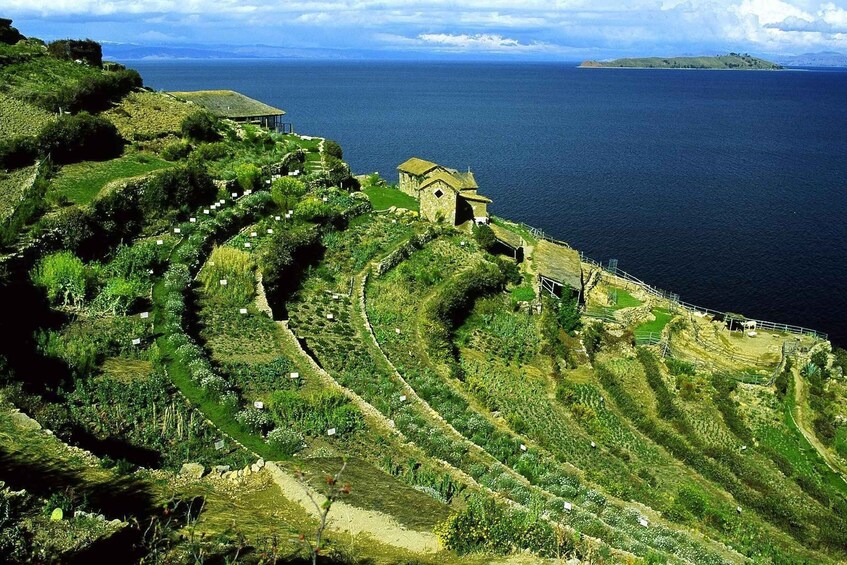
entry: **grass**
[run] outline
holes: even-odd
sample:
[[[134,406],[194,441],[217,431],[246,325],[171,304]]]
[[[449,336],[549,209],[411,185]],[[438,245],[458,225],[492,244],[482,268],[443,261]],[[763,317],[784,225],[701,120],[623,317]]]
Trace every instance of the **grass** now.
[[[0,221],[4,221],[10,217],[14,213],[29,185],[28,181],[32,178],[36,171],[36,165],[8,172],[4,172],[0,169]]]
[[[53,115],[42,109],[2,93],[0,93],[0,131],[0,138],[9,139],[18,136],[36,136],[44,126],[54,119]]]
[[[449,507],[401,482],[361,459],[348,459],[348,463],[343,475],[342,482],[351,484],[351,494],[344,500],[351,504],[365,509],[378,511],[393,516],[402,524],[413,529],[431,531],[437,523],[446,519],[449,514]],[[295,465],[305,472],[310,482],[315,488],[321,488],[324,476],[335,474],[344,461],[340,458],[309,458]]]
[[[87,204],[93,201],[107,184],[115,180],[134,177],[173,166],[172,164],[157,157],[144,153],[133,153],[119,158],[107,161],[88,161],[64,166],[54,181],[53,190],[75,204]]]
[[[538,238],[530,233],[529,231],[520,225],[492,215],[491,221],[495,224],[505,229],[507,229],[521,236],[528,244],[533,245],[538,242]]]
[[[653,308],[652,312],[655,318],[655,320],[643,323],[635,328],[634,332],[646,332],[661,333],[665,327],[673,317],[673,314],[668,310],[664,308]]]
[[[166,136],[172,134],[179,134],[182,120],[197,109],[192,106],[161,93],[149,92],[132,92],[113,108],[103,114],[115,125],[124,138],[132,140],[148,140]]]
[[[609,291],[615,290],[617,294],[617,302],[613,307],[616,309],[620,309],[640,306],[643,302],[634,297],[626,290],[618,288],[614,288]]]
[[[374,186],[363,190],[370,200],[375,210],[385,210],[391,207],[394,207],[417,211],[419,210],[419,201],[395,188]]]

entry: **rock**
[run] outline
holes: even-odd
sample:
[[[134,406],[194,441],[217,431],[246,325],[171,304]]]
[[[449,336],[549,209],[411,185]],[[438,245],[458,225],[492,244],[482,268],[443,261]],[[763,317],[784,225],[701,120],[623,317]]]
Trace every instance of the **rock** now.
[[[196,463],[186,463],[182,465],[179,475],[186,476],[190,478],[197,479],[202,478],[205,473],[205,468],[202,464]]]
[[[38,430],[43,427],[35,420],[31,418],[25,414],[17,410],[11,413],[11,417],[15,425],[25,430]]]
[[[241,472],[242,476],[246,477],[251,475],[252,471],[250,466],[248,464]]]
[[[572,558],[565,563],[568,565],[580,565],[581,561],[580,560],[576,558]]]
[[[214,472],[219,476],[223,476],[223,474],[229,472],[231,468],[229,465],[218,465],[214,467]]]
[[[250,468],[251,468],[252,473],[258,473],[260,469],[261,469],[257,463],[253,463],[255,464],[252,464]]]
[[[264,459],[260,458],[256,463],[256,464],[259,468],[260,469],[264,467],[265,466],[265,462]]]

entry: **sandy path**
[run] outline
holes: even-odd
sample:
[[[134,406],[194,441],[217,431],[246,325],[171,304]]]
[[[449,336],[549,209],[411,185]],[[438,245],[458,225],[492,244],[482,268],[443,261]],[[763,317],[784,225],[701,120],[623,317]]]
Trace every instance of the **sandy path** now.
[[[333,505],[329,515],[329,526],[332,530],[344,532],[354,535],[365,534],[377,541],[418,553],[433,553],[439,550],[437,537],[432,533],[407,529],[385,513],[358,508],[338,500]],[[265,467],[286,498],[299,505],[312,516],[319,518],[319,513],[306,494],[303,485],[292,475],[284,471],[272,462],[267,462]],[[309,489],[316,502],[321,506],[326,499],[323,495],[313,490]]]

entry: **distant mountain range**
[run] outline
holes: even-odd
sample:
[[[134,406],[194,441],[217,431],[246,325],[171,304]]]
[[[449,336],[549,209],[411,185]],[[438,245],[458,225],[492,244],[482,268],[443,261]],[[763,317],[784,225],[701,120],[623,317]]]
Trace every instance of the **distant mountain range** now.
[[[810,53],[793,56],[776,56],[772,58],[784,66],[809,67],[847,67],[847,54],[836,52],[819,52],[817,53]]]

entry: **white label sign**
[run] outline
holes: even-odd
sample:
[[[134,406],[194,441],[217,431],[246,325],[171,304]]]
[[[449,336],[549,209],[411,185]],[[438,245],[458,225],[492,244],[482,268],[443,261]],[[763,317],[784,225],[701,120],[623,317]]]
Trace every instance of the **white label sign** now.
[[[327,430],[327,435],[330,436],[334,436],[336,433],[336,428],[331,428]]]
[[[163,245],[164,241],[160,239],[156,241],[156,244],[159,245]]]
[[[399,398],[401,402],[405,402],[407,400],[407,396],[405,395],[401,395]]]
[[[255,401],[253,404],[254,408],[261,410],[265,407],[264,406],[263,402],[259,401]]]
[[[248,312],[247,308],[240,308],[239,311],[239,313],[243,315],[248,313]]]
[[[269,228],[268,227],[267,232],[268,234],[272,234],[274,233],[273,229]]]
[[[278,221],[282,220],[281,219],[281,216],[277,215],[276,217],[275,215],[275,220]]]
[[[141,339],[139,338],[135,338],[133,339],[132,340],[132,345],[140,345],[141,341]]]
[[[196,223],[196,218],[194,217],[192,217],[189,219],[190,223]]]
[[[228,280],[226,279],[221,279],[219,282],[221,286],[227,286],[228,282]]]
[[[203,213],[207,215],[210,214],[210,209],[205,209],[204,208]]]
[[[331,313],[329,314],[327,314],[326,317],[328,320],[332,320],[334,319],[334,315]]]
[[[249,242],[245,242],[244,245],[245,248],[249,248],[251,247],[251,243]]]
[[[565,502],[564,505],[564,509],[569,511],[572,510],[572,504],[569,502]]]
[[[257,232],[251,232],[250,236],[253,237],[257,237]]]
[[[648,527],[649,524],[647,519],[645,518],[639,518],[639,524],[643,527]]]
[[[140,313],[140,317],[141,319],[145,319],[149,318],[149,312],[142,312]]]
[[[181,229],[179,228],[174,228],[174,230],[173,230],[175,234],[179,234],[181,233]]]
[[[290,374],[290,378],[293,379],[298,379],[299,377],[299,373],[297,372],[291,372]]]
[[[521,444],[520,446],[520,450],[526,452],[527,450],[527,446],[525,444]]]

